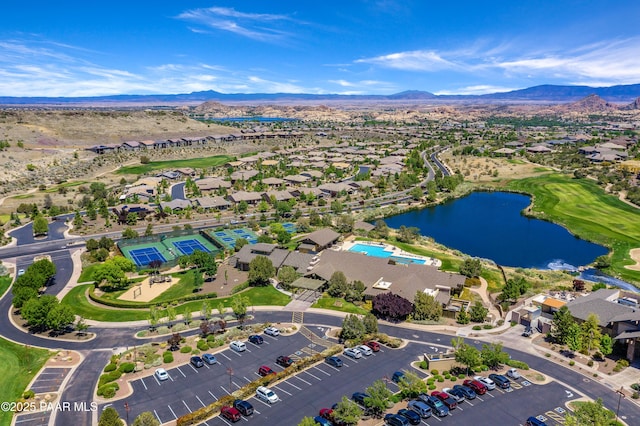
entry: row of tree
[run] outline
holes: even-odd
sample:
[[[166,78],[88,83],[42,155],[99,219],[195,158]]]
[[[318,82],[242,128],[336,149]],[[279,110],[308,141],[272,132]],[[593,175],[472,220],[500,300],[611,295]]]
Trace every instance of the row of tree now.
[[[40,289],[44,287],[52,280],[56,273],[56,265],[47,259],[42,259],[35,262],[26,269],[24,274],[17,277],[12,289],[13,301],[14,308],[20,309],[24,303],[30,299],[38,297]]]
[[[578,323],[573,317],[566,305],[555,312],[550,333],[550,337],[558,344],[565,345],[572,351],[577,351],[587,354],[597,351],[604,356],[611,354],[613,350],[613,339],[608,334],[600,332],[599,318],[597,314],[591,313],[582,323]]]

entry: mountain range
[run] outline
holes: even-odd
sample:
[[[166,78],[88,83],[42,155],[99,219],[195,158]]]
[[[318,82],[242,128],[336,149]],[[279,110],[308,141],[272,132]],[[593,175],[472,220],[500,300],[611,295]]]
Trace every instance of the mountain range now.
[[[609,102],[626,103],[636,101],[640,96],[640,84],[600,87],[559,85],[541,85],[513,91],[478,95],[436,95],[427,91],[411,90],[389,95],[362,95],[278,93],[270,94],[244,94],[240,93],[226,94],[210,90],[184,94],[130,95],[97,96],[93,97],[12,97],[0,96],[0,105],[61,105],[70,104],[115,105],[119,104],[162,105],[190,104],[209,101],[228,102],[258,101],[277,102],[325,101],[367,101],[371,102],[382,101],[465,101],[481,103],[502,102],[545,102],[556,103],[576,101],[591,95],[596,95]]]

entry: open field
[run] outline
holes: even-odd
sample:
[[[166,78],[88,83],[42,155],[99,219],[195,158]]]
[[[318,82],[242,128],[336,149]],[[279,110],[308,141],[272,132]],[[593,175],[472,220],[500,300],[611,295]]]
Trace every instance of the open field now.
[[[636,263],[630,258],[630,249],[640,247],[640,211],[615,197],[608,195],[592,181],[584,179],[580,180],[557,174],[550,174],[544,176],[511,181],[507,187],[512,190],[532,194],[534,198],[529,214],[561,224],[578,237],[612,248],[611,268],[607,271],[623,279],[640,283],[640,271],[629,270],[623,266]]]
[[[62,303],[68,305],[72,309],[75,314],[91,320],[110,322],[119,322],[145,320],[148,319],[149,310],[145,308],[141,309],[121,309],[99,306],[94,304],[89,301],[86,295],[87,290],[93,286],[93,284],[76,286],[63,298]],[[251,288],[238,294],[245,296],[249,299],[249,306],[284,306],[290,301],[289,297],[278,291],[271,286]],[[203,302],[207,302],[211,307],[215,308],[222,302],[226,308],[231,306],[231,297],[220,298],[196,300],[182,304],[176,307],[177,312],[181,314],[186,308],[193,312],[197,312],[201,309]],[[166,311],[160,309],[160,315],[165,317]]]
[[[201,169],[219,166],[220,165],[232,160],[233,156],[223,155],[198,158],[163,161],[154,161],[147,164],[143,164],[132,166],[126,166],[118,169],[117,174],[144,174],[153,171],[175,168],[188,167],[196,169]]]
[[[0,401],[7,402],[12,402],[17,400],[26,389],[26,387],[35,375],[42,367],[50,355],[50,351],[19,345],[1,338],[0,339],[0,377],[2,377],[2,385],[0,388]],[[5,425],[10,424],[13,413],[10,411],[1,410],[0,413],[0,424]]]
[[[522,159],[511,159],[496,157],[484,157],[456,156],[452,155],[450,150],[440,155],[441,160],[447,164],[452,171],[460,171],[467,181],[475,183],[482,183],[506,181],[526,177],[536,176],[543,172],[548,172],[551,170],[532,163]]]

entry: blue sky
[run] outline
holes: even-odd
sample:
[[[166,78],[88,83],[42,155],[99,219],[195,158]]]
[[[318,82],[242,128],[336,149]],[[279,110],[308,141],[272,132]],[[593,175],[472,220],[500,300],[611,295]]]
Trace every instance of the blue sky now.
[[[390,94],[408,90],[424,90],[439,94],[477,94],[523,88],[541,84],[582,84],[595,86],[640,83],[640,0],[525,0],[521,1],[343,0],[308,1],[304,0],[168,1],[38,1],[4,3],[0,15],[0,96],[85,96],[127,94],[166,94],[210,90],[226,93],[303,93]]]

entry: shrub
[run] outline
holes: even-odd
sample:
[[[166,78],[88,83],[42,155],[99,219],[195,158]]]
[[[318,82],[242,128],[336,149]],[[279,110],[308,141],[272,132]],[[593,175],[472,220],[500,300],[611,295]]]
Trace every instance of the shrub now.
[[[494,327],[490,324],[485,324],[484,323],[483,328],[489,330],[487,329],[491,329]]]
[[[106,373],[107,372],[111,372],[117,369],[117,364],[113,363],[110,363],[106,365],[103,371]]]
[[[162,335],[171,333],[170,332],[170,330],[168,326],[161,326],[157,328],[157,334]]]
[[[593,360],[589,360],[587,363],[588,366],[591,367],[595,364],[594,363]]]
[[[429,372],[434,376],[438,375],[439,372],[437,371],[439,370],[433,369]]]
[[[481,371],[485,371],[485,372],[489,370],[488,366],[486,365],[480,365]]]
[[[636,399],[640,398],[640,393],[638,391],[634,391],[636,392],[633,392],[632,396],[630,396],[634,399]]]
[[[114,371],[101,375],[98,382],[98,387],[102,386],[103,385],[114,381],[119,379],[121,377],[122,373],[118,370],[114,370]]]
[[[192,350],[193,349],[189,346],[184,346],[180,349],[180,353],[190,353]]]
[[[450,376],[450,380],[453,382],[457,381],[458,378],[455,376]]]
[[[505,363],[505,364],[511,367],[512,367],[524,370],[529,370],[529,367],[527,363],[518,360],[510,359]]]
[[[123,363],[119,366],[119,370],[123,373],[130,373],[134,371],[135,369],[135,364],[131,362],[125,362],[127,363]]]
[[[163,362],[166,363],[170,363],[174,361],[174,357],[172,352],[171,351],[167,351],[163,353]]]
[[[429,386],[428,384],[428,389],[431,390],[431,391],[436,389],[436,385],[434,384],[430,384]]]
[[[466,376],[463,374],[459,374],[457,377],[462,380],[465,379]]]
[[[419,368],[425,370],[428,368],[428,364],[426,360],[422,360],[419,365]]]
[[[434,378],[436,377],[431,377],[427,379],[427,384],[430,385],[434,383],[436,379]]]
[[[202,339],[197,342],[197,348],[201,351],[205,351],[209,349],[209,346],[207,341],[203,339]]]
[[[98,388],[97,393],[98,396],[101,396],[105,398],[110,398],[114,397],[117,390],[115,386],[114,385],[118,386],[117,385],[117,383],[113,383],[115,384],[110,384],[104,385]]]
[[[570,366],[574,366],[575,365],[575,361],[571,360],[569,363]]]
[[[444,377],[440,376],[438,376],[437,379],[438,382],[440,383],[444,382]]]
[[[546,358],[547,357],[551,357],[551,354],[549,353],[545,353]]]
[[[639,383],[635,383],[630,386],[631,388],[632,389],[636,391],[640,391],[640,385]]]
[[[23,399],[27,400],[34,397],[35,396],[35,392],[31,390],[28,390],[24,392],[22,396],[23,398]]]
[[[450,380],[451,375],[449,373],[445,373],[447,374],[444,374],[444,378],[448,380],[449,378]]]
[[[482,328],[482,326],[478,325],[476,325],[471,328],[476,331],[483,329]]]

